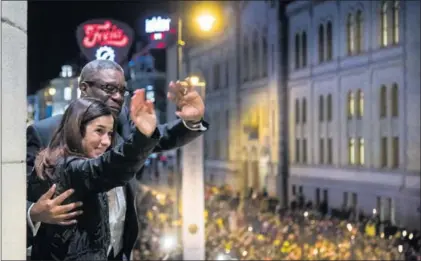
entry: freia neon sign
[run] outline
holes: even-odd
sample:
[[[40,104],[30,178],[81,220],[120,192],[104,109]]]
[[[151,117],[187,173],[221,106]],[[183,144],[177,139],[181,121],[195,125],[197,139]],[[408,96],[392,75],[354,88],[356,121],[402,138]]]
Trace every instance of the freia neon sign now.
[[[132,43],[134,32],[128,25],[119,21],[108,19],[97,19],[91,20],[79,25],[77,32],[78,43],[81,50],[88,60],[101,59],[109,59],[114,60],[117,62],[121,62],[127,55]]]
[[[105,46],[105,45],[109,46],[122,47],[126,46],[129,42],[129,38],[124,31],[107,19],[103,24],[88,24],[84,25],[85,36],[83,39],[83,46],[87,48],[91,48],[95,46]]]

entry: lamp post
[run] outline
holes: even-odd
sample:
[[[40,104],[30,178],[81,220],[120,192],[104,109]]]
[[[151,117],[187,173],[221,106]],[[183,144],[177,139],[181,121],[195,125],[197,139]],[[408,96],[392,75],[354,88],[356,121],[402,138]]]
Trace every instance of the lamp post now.
[[[179,214],[180,198],[182,203],[182,214],[183,212],[181,236],[179,228],[177,231],[177,237],[180,243],[182,238],[183,250],[183,260],[204,260],[205,256],[204,205],[204,179],[203,148],[203,136],[200,137],[176,151],[177,169],[177,173],[174,178],[175,192],[175,203],[174,216],[175,220],[179,220]],[[182,79],[183,48],[186,44],[183,40],[183,22],[181,14],[182,8],[182,0],[179,3],[179,10],[177,20],[177,64],[176,73],[177,79]],[[196,19],[201,31],[208,32],[212,29],[216,20],[215,17],[209,14],[202,14]],[[196,87],[200,87],[200,92],[204,100],[204,93],[205,83],[201,81],[196,75],[189,78],[190,84]]]
[[[204,213],[205,209],[204,194],[204,155],[203,151],[204,147],[204,138],[203,135],[183,147],[183,152],[182,163],[183,169],[181,198],[183,203],[182,212],[183,219],[182,220],[183,257],[184,260],[205,260],[205,230]],[[193,76],[189,78],[190,83],[196,88],[199,88],[199,92],[204,100],[205,88],[206,86],[205,82],[200,82],[199,77]]]

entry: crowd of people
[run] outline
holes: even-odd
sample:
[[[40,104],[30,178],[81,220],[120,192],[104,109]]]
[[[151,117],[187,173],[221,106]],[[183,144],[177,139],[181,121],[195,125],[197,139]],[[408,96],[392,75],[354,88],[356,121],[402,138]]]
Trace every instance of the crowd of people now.
[[[244,198],[226,187],[219,188],[207,186],[206,191],[206,209],[204,214],[206,227],[206,260],[213,260],[421,260],[420,251],[420,236],[418,232],[400,229],[394,230],[383,228],[380,232],[375,216],[352,222],[343,218],[339,215],[323,215],[319,210],[309,206],[280,209],[275,200],[271,199],[264,195],[258,195],[254,194]],[[174,208],[172,199],[167,195],[154,191],[149,191],[138,204],[142,205],[144,218],[140,218],[144,228],[136,250],[135,260],[156,260],[169,259],[180,260],[181,250],[181,245],[176,244],[175,229],[181,225],[180,220],[172,220]]]

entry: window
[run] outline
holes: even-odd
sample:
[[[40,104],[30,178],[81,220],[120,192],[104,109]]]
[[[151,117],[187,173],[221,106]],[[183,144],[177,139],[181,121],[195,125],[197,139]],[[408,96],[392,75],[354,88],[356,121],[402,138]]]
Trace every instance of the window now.
[[[302,140],[303,144],[302,160],[302,163],[307,163],[307,139],[304,139]]]
[[[323,122],[324,118],[324,100],[322,95],[320,95],[319,98],[319,122]]]
[[[391,167],[395,169],[399,167],[399,163],[400,159],[399,154],[399,137],[393,137],[392,140],[392,158]]]
[[[243,70],[244,68],[243,75],[243,80],[244,82],[248,80],[249,73],[249,69],[248,65],[250,64],[249,58],[248,45],[248,38],[246,37],[244,37],[243,46]]]
[[[356,160],[355,153],[355,139],[353,138],[349,138],[348,141],[348,161],[350,165],[354,165]]]
[[[388,166],[388,150],[387,141],[387,137],[382,137],[380,143],[380,151],[381,155],[380,162],[380,167],[384,168]]]
[[[229,135],[230,131],[229,133],[230,125],[230,111],[228,110],[227,109],[225,113],[225,117],[226,123],[225,121],[226,133],[226,139],[229,140]],[[224,146],[226,151],[225,152],[225,157],[228,161],[230,157],[229,153],[229,150],[230,146]]]
[[[354,94],[350,91],[348,94],[348,119],[351,119],[355,114],[355,105]]]
[[[299,187],[299,193],[302,194],[303,192],[303,187],[301,184]]]
[[[307,65],[307,39],[306,32],[302,32],[302,40],[301,38],[302,42],[302,67],[306,67]]]
[[[221,153],[220,155],[221,143],[220,130],[218,127],[216,130],[215,128],[213,135],[214,139],[214,143],[213,158],[216,159],[220,159]],[[218,122],[220,121],[220,117],[219,112],[214,112],[213,116],[213,120],[216,122]]]
[[[318,34],[318,44],[319,62],[321,63],[323,62],[325,57],[324,52],[324,28],[323,24],[321,24],[319,25]]]
[[[332,27],[332,23],[329,21],[327,24],[326,30],[327,40],[327,60],[329,61],[333,59],[333,40]]]
[[[319,141],[319,163],[322,164],[323,164],[325,160],[324,159],[324,141],[322,137]]]
[[[330,122],[332,121],[332,95],[330,94],[328,94],[327,99],[327,121]]]
[[[398,38],[400,37],[399,32],[399,19],[400,5],[400,1],[396,0],[394,1],[393,12],[393,42],[394,44],[398,44],[400,39]]]
[[[381,46],[385,47],[386,46],[388,45],[388,2],[386,1],[382,1],[381,10]]]
[[[221,64],[217,63],[215,65],[214,63],[213,72],[213,84],[214,89],[219,89],[220,87],[220,65]]]
[[[295,162],[298,163],[300,162],[300,141],[301,140],[297,139],[295,141]]]
[[[306,107],[307,103],[306,105],[306,100],[307,99],[303,98],[302,103],[302,123],[306,123],[306,111],[307,113]]]
[[[356,44],[355,48],[357,53],[361,53],[363,48],[363,36],[364,32],[363,21],[363,14],[361,10],[358,10],[356,14],[356,39],[355,44]]]
[[[64,90],[64,100],[68,101],[72,99],[72,88],[70,87],[65,87]]]
[[[346,207],[348,206],[348,192],[343,192],[343,206]]]
[[[358,162],[360,165],[364,165],[365,161],[365,157],[364,142],[364,138],[361,138],[360,136],[358,144],[359,146],[359,152],[358,150],[359,157]]]
[[[354,51],[354,19],[352,14],[349,14],[347,18],[347,49],[348,55],[352,55]]]
[[[299,69],[300,67],[300,35],[297,33],[295,36],[295,69]]]
[[[380,117],[383,118],[387,116],[387,95],[386,86],[384,85],[382,85],[380,89]]]
[[[264,33],[262,39],[262,71],[263,77],[266,77],[268,73],[268,51],[267,34],[267,29],[264,29]]]
[[[271,46],[271,69],[272,75],[275,71],[275,58],[276,60],[275,53],[275,46],[273,43]]]
[[[229,74],[230,76],[229,68],[230,64],[229,63],[229,59],[226,60],[225,76],[225,83],[227,88],[228,88],[230,83],[229,80]]]
[[[332,138],[328,138],[327,143],[327,164],[332,164],[333,162],[333,145]]]
[[[292,195],[295,196],[296,194],[296,185],[292,185]]]
[[[358,89],[357,92],[357,116],[358,118],[362,118],[364,115],[364,94],[362,90],[360,89]]]
[[[295,104],[295,122],[298,124],[300,121],[300,106],[299,101],[300,100],[296,99]]]
[[[260,71],[259,50],[259,43],[258,32],[256,31],[254,31],[252,41],[252,50],[251,50],[253,55],[252,66],[252,72],[251,72],[253,80],[254,79],[256,79],[258,75],[259,69]]]
[[[392,117],[398,117],[399,113],[399,101],[398,86],[395,82],[392,86],[391,93],[391,99],[392,97],[391,106],[391,113]]]

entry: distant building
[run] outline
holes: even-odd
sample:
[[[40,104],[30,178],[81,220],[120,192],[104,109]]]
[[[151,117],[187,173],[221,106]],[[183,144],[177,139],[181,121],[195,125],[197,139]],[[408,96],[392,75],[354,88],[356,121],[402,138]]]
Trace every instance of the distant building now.
[[[127,82],[127,88],[131,91],[138,89],[145,89],[147,98],[155,102],[155,107],[158,117],[160,123],[166,123],[166,107],[167,103],[166,92],[166,74],[162,72],[158,72],[155,68],[155,60],[153,56],[147,53],[139,53],[128,63]]]
[[[38,120],[44,119],[59,114],[63,114],[65,110],[71,101],[79,97],[80,97],[80,91],[78,87],[78,77],[75,73],[75,69],[70,66],[64,65],[60,74],[60,77],[50,80],[48,84],[42,89],[38,91],[36,95],[38,103],[36,110],[38,111]]]

